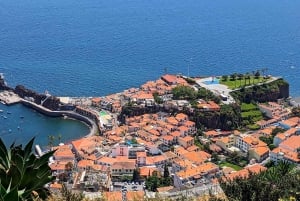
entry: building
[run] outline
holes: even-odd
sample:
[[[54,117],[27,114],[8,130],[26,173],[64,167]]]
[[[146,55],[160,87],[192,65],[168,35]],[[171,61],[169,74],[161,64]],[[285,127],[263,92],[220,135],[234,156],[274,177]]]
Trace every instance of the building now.
[[[179,145],[180,145],[186,149],[187,148],[193,145],[194,145],[194,138],[190,136],[186,136],[184,137],[179,137],[178,140]]]
[[[123,159],[121,160],[117,160],[116,163],[115,161],[111,167],[111,177],[113,181],[119,181],[126,177],[129,178],[130,181],[133,175],[133,171],[136,169],[136,165],[135,161],[127,159]]]
[[[209,180],[213,178],[219,171],[219,167],[213,163],[209,162],[208,162],[193,168],[191,168],[177,172],[175,173],[174,178],[174,186],[177,187],[181,187],[185,185],[190,183],[195,184],[199,184],[203,182],[205,180]]]
[[[300,163],[300,136],[291,136],[279,144],[279,147],[276,148],[271,151],[270,152],[270,159],[276,163],[277,163],[280,161],[284,161],[292,163],[299,165]]]

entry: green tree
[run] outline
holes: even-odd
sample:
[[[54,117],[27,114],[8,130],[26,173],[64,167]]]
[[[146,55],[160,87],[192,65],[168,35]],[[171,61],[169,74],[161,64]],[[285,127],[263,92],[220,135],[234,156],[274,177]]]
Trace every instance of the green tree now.
[[[173,98],[177,100],[185,99],[186,100],[192,100],[196,99],[197,95],[196,91],[192,88],[188,86],[179,85],[172,89]]]
[[[169,176],[169,172],[168,167],[165,163],[164,167],[164,171],[163,176],[164,178],[168,178]]]
[[[134,169],[133,174],[132,181],[139,181],[140,179],[140,170],[141,169],[138,168]]]
[[[153,95],[154,99],[157,104],[162,104],[163,102],[162,98],[158,96],[160,95],[156,92],[154,92]]]
[[[49,196],[49,192],[45,185],[55,179],[52,176],[51,170],[48,164],[49,157],[53,155],[54,151],[49,152],[38,158],[32,153],[32,147],[34,142],[34,138],[28,142],[28,143],[23,150],[22,145],[18,145],[12,144],[8,150],[0,138],[0,200],[5,201],[33,200],[37,198],[45,199]]]
[[[228,79],[228,75],[223,75],[222,77],[222,81],[227,81]]]

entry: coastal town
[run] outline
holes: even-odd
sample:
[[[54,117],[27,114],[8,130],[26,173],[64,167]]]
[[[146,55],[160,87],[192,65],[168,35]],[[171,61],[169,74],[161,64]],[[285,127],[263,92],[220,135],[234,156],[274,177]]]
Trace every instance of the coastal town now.
[[[21,93],[20,89],[7,93],[10,89],[6,88],[0,95],[1,102],[9,102],[11,96],[15,100],[44,113],[78,119],[88,124],[91,128],[91,132],[88,136],[66,143],[60,142],[56,144],[52,142],[49,148],[55,151],[49,162],[52,173],[56,178],[55,182],[49,184],[50,191],[58,193],[65,186],[72,191],[83,192],[86,197],[93,198],[103,197],[107,200],[142,200],[155,197],[176,199],[182,196],[189,197],[199,197],[207,195],[222,195],[223,191],[218,182],[221,177],[231,180],[238,177],[246,177],[250,174],[256,174],[266,170],[270,165],[284,161],[300,166],[300,119],[295,110],[297,104],[289,100],[289,94],[288,89],[281,78],[256,73],[252,75],[233,74],[228,76],[194,77],[166,74],[154,81],[149,81],[137,88],[127,89],[122,92],[101,97],[83,98],[62,97],[52,98],[52,100],[59,100],[59,111],[51,102],[50,96],[44,95],[36,102],[36,96],[24,95],[26,90]],[[269,95],[257,95],[247,96],[248,91],[254,87],[255,93],[268,85]],[[38,149],[38,154],[43,155],[42,151]],[[274,88],[272,83],[279,83]]]

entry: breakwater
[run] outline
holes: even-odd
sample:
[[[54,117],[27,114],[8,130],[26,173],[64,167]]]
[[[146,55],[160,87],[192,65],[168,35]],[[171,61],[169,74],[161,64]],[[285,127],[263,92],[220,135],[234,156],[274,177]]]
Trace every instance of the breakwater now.
[[[75,119],[83,122],[87,124],[90,128],[90,133],[87,135],[97,135],[99,132],[98,127],[96,123],[90,119],[84,116],[79,114],[72,111],[53,111],[46,108],[33,102],[28,101],[23,99],[21,102],[22,104],[35,110],[45,115],[52,117],[66,117]]]
[[[0,77],[0,90],[3,90],[2,94],[5,99],[0,99],[9,106],[11,102],[16,103],[20,103],[37,111],[42,114],[46,115],[50,117],[66,117],[78,120],[87,124],[90,128],[90,133],[87,135],[94,135],[99,134],[100,126],[99,128],[99,123],[91,119],[86,116],[82,115],[71,110],[60,110],[60,102],[58,98],[49,94],[40,94],[32,90],[28,89],[21,85],[16,86],[15,89],[8,86],[5,81],[3,74]]]

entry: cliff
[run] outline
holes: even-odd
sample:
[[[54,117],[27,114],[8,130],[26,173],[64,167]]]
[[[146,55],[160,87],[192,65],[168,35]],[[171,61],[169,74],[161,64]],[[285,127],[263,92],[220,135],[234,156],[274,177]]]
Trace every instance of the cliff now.
[[[26,99],[27,98],[33,98],[34,102],[37,104],[42,104],[40,103],[46,99],[46,100],[43,104],[43,106],[51,110],[58,110],[59,108],[59,103],[60,103],[59,99],[53,96],[48,97],[44,94],[40,94],[32,90],[28,89],[21,85],[17,85],[14,91],[17,94],[22,98]]]

